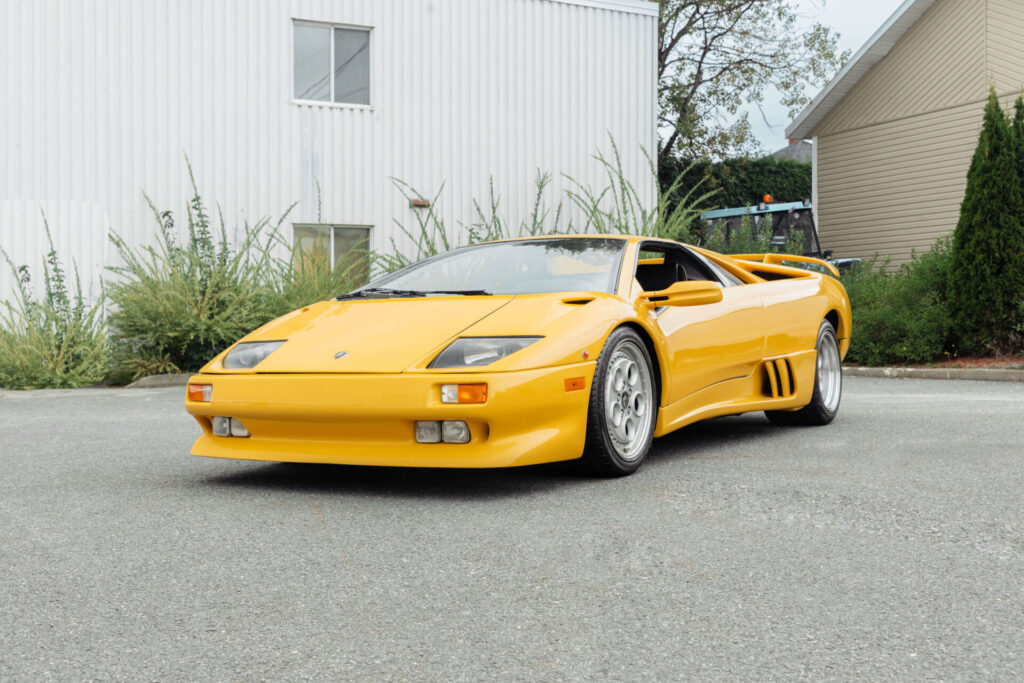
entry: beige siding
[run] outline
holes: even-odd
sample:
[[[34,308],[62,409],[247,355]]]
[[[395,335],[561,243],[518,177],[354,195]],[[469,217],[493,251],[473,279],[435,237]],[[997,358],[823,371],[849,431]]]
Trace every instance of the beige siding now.
[[[982,120],[983,103],[978,102],[913,117],[819,137],[818,191],[820,199],[818,218],[822,248],[835,250],[836,256],[870,258],[876,255],[891,256],[895,265],[909,259],[913,251],[925,251],[940,236],[950,233],[955,228],[966,183],[966,175],[976,144]]]
[[[1010,105],[1024,84],[1024,0],[938,0],[879,62],[820,123],[814,131],[818,143],[817,212],[822,245],[840,257],[890,257],[895,265],[930,247],[936,239],[955,230],[966,182],[966,176],[978,137],[989,83],[995,85],[1005,106]]]
[[[988,77],[996,86],[999,92],[1019,92],[1024,84],[1024,0],[988,0]]]
[[[972,102],[983,98],[986,90],[986,0],[940,0],[926,12],[893,48],[889,54],[869,71],[853,89],[818,126],[813,134],[821,136]],[[1020,33],[1009,32],[1016,37],[1006,39],[1003,48],[1007,53],[1016,52],[1015,59],[1020,59]],[[1023,0],[988,0],[995,4],[1013,5],[1016,14],[1024,4]]]

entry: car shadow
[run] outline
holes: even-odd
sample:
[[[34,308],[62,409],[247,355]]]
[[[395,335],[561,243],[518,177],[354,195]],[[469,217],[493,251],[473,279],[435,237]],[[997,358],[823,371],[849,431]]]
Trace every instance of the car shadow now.
[[[283,463],[246,463],[242,469],[205,478],[202,483],[215,487],[232,487],[306,493],[310,492],[392,497],[480,499],[522,496],[549,491],[560,487],[603,486],[615,480],[589,474],[580,467],[578,460],[514,468],[486,469],[413,468]],[[779,431],[762,418],[749,415],[711,420],[687,427],[655,441],[651,452],[637,476],[656,476],[663,468],[680,466],[688,460],[747,458],[757,456],[748,446],[765,434]]]
[[[758,451],[751,450],[751,446],[764,437],[784,434],[784,428],[773,425],[760,412],[711,419],[693,424],[655,440],[644,468],[689,460],[722,459],[743,459],[761,455]]]
[[[418,468],[284,463],[255,464],[242,470],[207,478],[205,482],[209,485],[309,493],[313,492],[353,495],[423,498],[450,498],[481,499],[528,495],[575,483],[598,480],[580,471],[574,461],[515,468],[491,469]]]

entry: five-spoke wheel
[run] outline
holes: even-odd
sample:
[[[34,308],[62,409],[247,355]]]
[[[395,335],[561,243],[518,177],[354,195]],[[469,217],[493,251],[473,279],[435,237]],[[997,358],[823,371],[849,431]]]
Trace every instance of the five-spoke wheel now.
[[[584,461],[591,471],[607,475],[629,475],[638,468],[650,449],[657,412],[657,387],[648,350],[639,335],[630,328],[619,328],[610,335],[598,360],[591,393],[587,440]]]

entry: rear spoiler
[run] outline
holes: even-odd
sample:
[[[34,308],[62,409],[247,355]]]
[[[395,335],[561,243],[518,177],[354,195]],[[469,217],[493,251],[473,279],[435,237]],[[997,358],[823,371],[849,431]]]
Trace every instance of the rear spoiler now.
[[[758,262],[770,265],[783,265],[787,262],[807,263],[823,267],[837,278],[840,278],[840,272],[836,267],[824,260],[811,257],[779,253],[764,253],[760,254],[732,254],[728,257],[746,261]]]

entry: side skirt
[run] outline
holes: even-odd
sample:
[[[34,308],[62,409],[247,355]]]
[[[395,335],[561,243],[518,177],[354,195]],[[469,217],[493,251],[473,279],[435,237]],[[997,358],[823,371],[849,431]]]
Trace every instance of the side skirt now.
[[[661,406],[654,436],[661,436],[698,421],[720,416],[766,410],[794,410],[806,406],[812,398],[817,358],[814,350],[764,360],[768,362],[784,358],[791,364],[795,386],[792,395],[784,398],[771,398],[773,392],[765,385],[768,380],[762,363],[748,376],[720,382],[692,394],[668,406]]]

